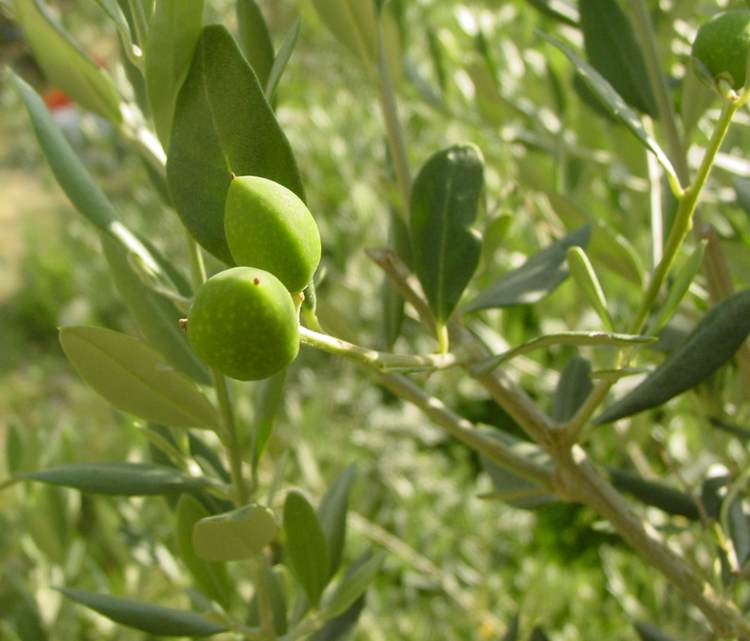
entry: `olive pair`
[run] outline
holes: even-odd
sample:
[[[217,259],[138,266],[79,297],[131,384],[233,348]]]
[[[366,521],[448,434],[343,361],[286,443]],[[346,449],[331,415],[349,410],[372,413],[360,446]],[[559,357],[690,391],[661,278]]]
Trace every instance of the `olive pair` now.
[[[228,191],[225,209],[225,233],[232,257],[238,266],[221,272],[206,281],[197,291],[188,319],[187,335],[192,348],[205,363],[226,375],[239,380],[256,380],[267,378],[288,365],[296,358],[299,348],[299,336],[297,311],[292,295],[297,294],[309,283],[320,260],[321,242],[316,223],[303,201],[282,185],[261,177],[243,176],[233,178]]]

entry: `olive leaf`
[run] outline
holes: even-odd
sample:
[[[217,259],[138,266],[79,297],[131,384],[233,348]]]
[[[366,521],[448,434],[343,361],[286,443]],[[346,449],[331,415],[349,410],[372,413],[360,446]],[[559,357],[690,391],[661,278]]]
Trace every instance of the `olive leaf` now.
[[[196,613],[154,605],[150,603],[68,588],[58,588],[60,592],[68,598],[97,612],[117,623],[154,635],[165,636],[179,636],[204,637],[224,632],[227,628],[207,620]]]
[[[591,225],[585,225],[547,247],[531,257],[520,267],[504,275],[464,306],[464,311],[471,312],[483,309],[533,304],[544,298],[558,287],[568,276],[566,257],[567,248],[574,246],[587,247],[591,234]]]
[[[286,497],[283,513],[283,526],[286,540],[285,545],[287,556],[287,563],[301,585],[310,603],[317,607],[330,575],[330,557],[328,544],[318,519],[312,507],[302,494],[293,490]]]
[[[732,358],[750,332],[750,289],[746,289],[717,304],[669,357],[638,386],[599,415],[594,422],[601,425],[660,405],[683,392],[699,384]]]
[[[284,635],[287,631],[287,605],[285,575],[271,567],[269,560],[266,556],[262,555],[255,559],[255,563],[260,564],[260,575],[256,575],[260,585],[256,585],[255,593],[248,607],[247,625],[260,627],[261,623],[260,608],[258,596],[262,591],[266,596],[272,615],[275,630],[278,635]],[[280,569],[283,566],[276,566]]]
[[[597,218],[593,218],[586,212],[573,200],[561,194],[546,190],[546,195],[554,212],[558,215],[568,229],[574,228],[586,224],[592,224],[592,232],[586,250],[593,262],[607,269],[613,274],[625,279],[638,287],[642,285],[645,271],[640,257],[630,241],[624,236],[616,231],[606,222]]]
[[[527,3],[534,7],[541,13],[565,25],[576,28],[579,26],[579,14],[574,2],[570,0],[527,0]]]
[[[350,490],[357,476],[356,467],[352,464],[335,479],[321,500],[317,512],[321,528],[328,542],[330,562],[329,574],[333,577],[340,564],[346,539],[346,520]],[[335,616],[342,613],[338,612]]]
[[[472,145],[454,145],[431,156],[421,169],[414,182],[411,200],[410,228],[412,243],[414,269],[437,321],[446,323],[477,267],[481,253],[481,236],[471,227],[476,221],[483,182],[484,162],[479,149]]]
[[[608,310],[608,304],[602,286],[590,260],[584,250],[577,246],[567,248],[567,264],[573,279],[586,296],[602,322],[606,330],[613,332],[613,323]]]
[[[155,4],[154,13],[150,21],[149,30],[145,48],[145,78],[149,103],[157,135],[163,146],[168,147],[177,96],[181,85],[188,71],[195,47],[201,31],[204,0],[161,0]]]
[[[518,346],[500,354],[491,356],[476,363],[471,369],[472,376],[483,376],[494,370],[501,364],[519,355],[531,352],[551,345],[603,346],[627,347],[652,343],[657,341],[656,337],[593,331],[572,331],[543,335],[530,340]]]
[[[19,474],[19,479],[72,488],[86,493],[128,496],[142,496],[174,494],[196,490],[206,485],[203,479],[186,476],[176,468],[148,463],[125,462],[93,462],[57,466],[44,470]]]
[[[194,527],[197,522],[209,516],[208,512],[200,502],[189,494],[182,494],[179,499],[175,511],[175,539],[176,547],[180,557],[200,588],[206,595],[215,600],[227,610],[231,606],[232,588],[226,568],[223,564],[206,561],[198,557],[194,548],[192,540]]]
[[[651,88],[643,55],[630,22],[616,0],[579,0],[580,24],[584,38],[584,45],[589,62],[612,86],[625,101],[636,109],[658,119],[658,107]]]
[[[260,176],[282,184],[304,200],[304,190],[289,142],[279,126],[255,74],[227,30],[218,24],[204,27],[197,45],[189,72],[178,95],[167,163],[167,179],[174,204],[184,224],[195,238],[205,249],[228,264],[233,264],[224,233],[224,206],[232,174]]]
[[[313,0],[313,4],[320,18],[336,39],[363,62],[372,65],[376,65],[378,60],[377,20],[374,3],[370,0]]]
[[[256,0],[237,0],[236,7],[239,41],[242,50],[247,60],[253,69],[261,85],[266,88],[274,62],[274,48],[265,18]]]
[[[93,112],[117,124],[123,120],[120,111],[120,98],[111,80],[84,52],[72,38],[52,16],[43,0],[13,0],[17,20],[22,27],[36,59],[50,80],[84,108]]]
[[[658,334],[667,324],[687,293],[695,277],[701,269],[707,241],[703,240],[697,246],[685,262],[677,271],[673,282],[669,290],[666,300],[649,326],[649,333]]]
[[[278,528],[273,512],[269,508],[256,504],[251,504],[226,513],[205,517],[198,521],[193,528],[192,541],[195,552],[199,558],[209,561],[230,561],[250,558],[258,554],[273,540]]]
[[[161,352],[169,363],[198,382],[208,385],[211,380],[206,369],[190,348],[183,333],[180,331],[178,322],[182,315],[170,300],[148,288],[137,275],[121,245],[103,233],[100,237],[101,245],[117,290],[132,314],[142,334],[149,343]]]
[[[268,79],[265,85],[265,93],[268,100],[273,100],[277,86],[284,72],[294,50],[301,31],[301,18],[298,17],[287,32],[276,55],[269,73]]]
[[[364,593],[381,567],[384,558],[382,554],[371,555],[367,553],[352,565],[342,579],[334,587],[330,594],[327,594],[322,605],[322,617],[327,619],[336,617],[341,615],[349,609]]]
[[[254,436],[253,459],[256,465],[260,459],[271,436],[276,419],[283,406],[287,369],[285,368],[268,378],[258,382],[254,391],[255,401],[255,410],[253,418]]]
[[[124,225],[118,219],[114,207],[95,183],[53,119],[39,95],[23,80],[14,74],[11,74],[15,86],[30,116],[37,139],[42,150],[58,183],[76,209],[95,226],[115,239],[133,256],[137,258],[145,269],[154,274],[161,274],[161,269],[158,263],[141,241]]]
[[[634,622],[634,627],[641,641],[676,641],[673,637],[669,636],[654,626],[648,623],[640,621]]]
[[[491,479],[494,489],[486,498],[502,501],[518,509],[532,510],[558,500],[549,490],[538,483],[525,478],[507,468],[501,467],[482,455],[480,459],[483,469]],[[543,466],[548,466],[550,457],[537,445],[517,438],[505,432],[496,430],[488,432],[489,436],[498,440],[511,449],[519,456]]]
[[[168,366],[161,355],[141,340],[106,328],[77,326],[68,326],[60,329],[60,341],[66,356],[86,383],[118,409],[160,424],[182,427],[191,427],[215,429],[218,424],[218,417],[213,407],[207,399],[187,377]]]
[[[666,173],[673,185],[680,185],[677,173],[667,155],[652,136],[647,133],[637,114],[631,109],[607,80],[596,70],[566,45],[554,37],[545,34],[541,34],[543,38],[562,52],[575,66],[577,72],[596,95],[611,111],[639,140],[655,157]]]
[[[561,373],[553,398],[553,403],[551,415],[554,420],[562,423],[571,419],[587,398],[593,387],[591,376],[592,368],[589,361],[578,356],[574,356],[566,364]]]
[[[668,514],[682,516],[694,521],[699,521],[700,515],[696,502],[691,496],[683,492],[658,481],[649,480],[629,471],[617,469],[608,469],[611,484],[620,491],[628,494],[645,504],[659,509]]]

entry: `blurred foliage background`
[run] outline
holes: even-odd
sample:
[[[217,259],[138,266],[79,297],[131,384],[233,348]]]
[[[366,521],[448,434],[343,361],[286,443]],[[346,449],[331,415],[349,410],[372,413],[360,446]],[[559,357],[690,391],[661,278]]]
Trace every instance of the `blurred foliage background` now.
[[[648,621],[678,638],[698,638],[699,616],[588,511],[559,502],[528,512],[483,497],[493,490],[476,457],[431,426],[417,411],[398,402],[351,365],[305,349],[294,367],[266,473],[287,446],[291,452],[285,479],[315,497],[344,466],[356,461],[360,471],[350,521],[351,558],[373,542],[388,553],[353,639],[498,640],[518,614],[525,639],[539,625],[551,640],[635,640],[634,621]],[[603,220],[632,244],[644,266],[650,265],[649,186],[645,152],[623,127],[614,124],[574,81],[571,66],[538,36],[538,30],[557,33],[580,45],[578,31],[538,7],[556,6],[574,20],[576,2],[392,0],[404,57],[397,91],[412,164],[416,169],[430,153],[453,142],[473,141],[483,150],[488,166],[486,205],[480,225],[485,238],[480,287],[588,216]],[[25,113],[5,77],[0,78],[0,407],[1,476],[63,462],[145,457],[149,446],[137,421],[115,412],[76,377],[60,351],[56,328],[64,324],[92,324],[136,332],[111,285],[95,234],[72,210],[41,158]],[[277,115],[294,148],[324,243],[323,279],[318,292],[321,320],[332,333],[370,345],[382,345],[381,278],[363,250],[387,244],[387,218],[398,197],[390,178],[376,90],[326,30],[307,1],[261,1],[277,45],[298,14],[302,16],[302,34],[279,89]],[[83,584],[168,604],[184,601],[189,579],[172,554],[172,525],[162,499],[93,499],[74,492],[24,485],[0,492],[0,639],[31,641],[50,639],[143,639],[61,599],[51,586]],[[719,380],[714,379],[662,420],[648,413],[622,428],[603,427],[591,444],[597,460],[659,478],[694,494],[709,475],[747,466],[746,440],[711,427],[708,419]],[[71,105],[56,108],[55,115],[126,222],[186,266],[174,213],[164,207],[138,158],[105,123]],[[724,160],[702,210],[721,237],[737,286],[748,286],[750,262],[746,149],[750,119],[745,111],[731,133]],[[599,328],[571,282],[538,305],[488,313],[485,321],[511,345],[544,331]],[[667,68],[677,85],[684,78],[690,41],[698,24],[722,6],[744,6],[743,2],[663,0],[651,3]],[[64,24],[126,92],[115,31],[94,1],[54,1]],[[461,413],[479,423],[508,427],[508,420],[471,382],[449,372],[432,385]],[[553,348],[514,362],[513,372],[545,405],[573,348]],[[55,104],[59,99],[37,69],[5,3],[0,24],[0,62],[14,66]],[[705,529],[649,508],[646,513],[701,565],[711,558],[713,543]],[[637,299],[623,274],[604,269],[600,272],[615,315],[628,313]],[[704,112],[694,100],[680,106],[697,144],[704,144],[716,103]],[[401,348],[431,350],[432,343],[407,316]],[[210,0],[210,19],[234,26],[233,4],[227,0]],[[241,415],[252,414],[251,385],[234,390]],[[706,291],[696,285],[690,295],[695,307],[707,307]],[[678,320],[688,327],[695,321],[688,308]]]

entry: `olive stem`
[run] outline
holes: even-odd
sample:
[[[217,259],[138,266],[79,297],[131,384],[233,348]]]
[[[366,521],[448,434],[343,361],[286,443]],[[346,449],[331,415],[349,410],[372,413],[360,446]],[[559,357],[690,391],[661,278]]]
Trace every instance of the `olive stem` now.
[[[717,154],[726,135],[733,115],[742,104],[741,100],[732,101],[726,100],[723,106],[722,112],[695,178],[691,185],[684,190],[661,260],[653,272],[638,312],[628,331],[634,334],[640,333],[643,329],[653,305],[684,241],[692,227],[693,218],[700,196],[705,185]],[[581,431],[613,386],[615,381],[603,380],[594,389],[584,403],[568,423],[563,426],[567,442],[572,443],[578,441]],[[622,357],[618,366],[628,366],[628,357]]]
[[[230,465],[230,473],[234,490],[236,505],[241,506],[248,502],[248,490],[243,478],[241,449],[237,435],[233,409],[226,379],[218,370],[211,368],[211,376],[218,403],[221,422],[221,431],[219,435],[226,449]],[[195,291],[206,281],[206,272],[202,254],[199,246],[185,228],[185,235],[190,261],[193,290]]]
[[[638,313],[630,328],[631,334],[642,331],[649,313],[685,239],[692,228],[693,218],[699,198],[709,175],[717,154],[726,136],[733,116],[739,107],[738,101],[725,101],[720,117],[696,175],[691,185],[685,189],[680,201],[677,213],[668,237],[663,256],[653,273]]]
[[[450,353],[423,355],[397,354],[383,352],[351,343],[335,337],[300,326],[299,330],[301,342],[312,347],[362,363],[383,372],[406,371],[415,371],[445,369],[461,363],[455,355]]]
[[[256,593],[260,622],[260,627],[265,641],[275,641],[277,637],[275,629],[273,612],[266,577],[266,561],[262,554],[252,560]]]
[[[686,160],[683,141],[676,123],[676,115],[673,103],[670,97],[666,77],[662,71],[656,38],[652,21],[644,0],[630,0],[635,20],[633,22],[641,44],[650,85],[656,99],[659,111],[659,119],[663,126],[670,152],[670,160],[674,163],[681,184],[687,184],[689,180],[689,170]]]
[[[377,21],[378,37],[378,73],[380,102],[386,129],[388,145],[394,167],[396,178],[403,202],[402,207],[398,210],[404,222],[408,224],[411,195],[411,178],[407,151],[398,113],[398,109],[385,51],[382,23],[382,17],[379,16]]]

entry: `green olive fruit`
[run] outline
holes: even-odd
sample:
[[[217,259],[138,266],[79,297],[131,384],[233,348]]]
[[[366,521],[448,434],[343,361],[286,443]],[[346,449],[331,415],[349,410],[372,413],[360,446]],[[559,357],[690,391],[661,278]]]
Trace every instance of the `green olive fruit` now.
[[[287,188],[273,181],[255,176],[234,177],[227,193],[224,222],[227,241],[233,258],[237,264],[255,267],[271,272],[292,292],[299,292],[309,284],[320,260],[321,252],[321,242],[317,224],[303,201]]]
[[[194,351],[205,363],[230,377],[241,380],[257,380],[269,377],[291,363],[297,356],[300,344],[296,309],[289,291],[273,274],[252,267],[236,267],[221,272],[209,279],[198,289],[190,311],[187,326],[187,338]]]
[[[745,85],[748,54],[750,50],[750,10],[742,9],[719,13],[700,27],[692,47],[692,56],[704,68],[699,70],[699,75],[704,76],[706,71],[715,82],[723,78],[728,81],[734,90],[739,90]]]

